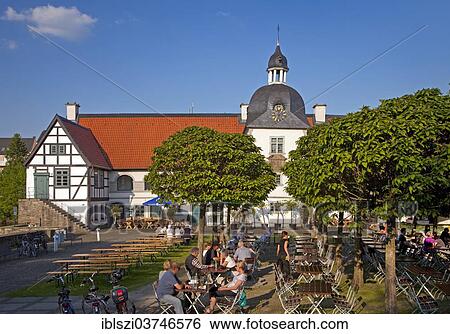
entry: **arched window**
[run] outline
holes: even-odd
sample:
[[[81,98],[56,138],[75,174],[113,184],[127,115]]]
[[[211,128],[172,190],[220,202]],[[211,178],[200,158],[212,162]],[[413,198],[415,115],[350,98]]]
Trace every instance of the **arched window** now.
[[[130,176],[126,175],[121,175],[117,180],[117,190],[120,191],[132,191],[133,189],[133,180]]]

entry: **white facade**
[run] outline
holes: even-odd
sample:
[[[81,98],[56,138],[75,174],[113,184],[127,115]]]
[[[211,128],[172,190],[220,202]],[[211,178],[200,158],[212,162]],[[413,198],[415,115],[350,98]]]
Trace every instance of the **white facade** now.
[[[44,200],[49,200],[77,218],[85,224],[88,217],[101,222],[106,220],[105,205],[109,199],[109,171],[91,167],[87,163],[60,123],[56,121],[27,164],[26,177],[26,198],[38,198]]]

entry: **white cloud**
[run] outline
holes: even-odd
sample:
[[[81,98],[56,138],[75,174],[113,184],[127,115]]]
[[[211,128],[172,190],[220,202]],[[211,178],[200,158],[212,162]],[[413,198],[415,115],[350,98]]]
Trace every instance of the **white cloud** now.
[[[17,49],[19,45],[18,44],[15,40],[11,40],[3,38],[0,41],[0,46],[3,48],[10,49],[8,50],[13,50]]]
[[[10,50],[14,50],[18,48],[18,43],[14,40],[3,39],[2,41],[2,45],[6,48]]]
[[[40,6],[17,12],[13,7],[8,7],[2,18],[3,20],[12,21],[23,22],[29,25],[33,29],[43,34],[50,35],[71,40],[79,39],[85,36],[91,29],[97,20],[97,19],[81,12],[75,7],[57,7],[50,5],[45,6]]]
[[[217,16],[224,17],[229,17],[230,15],[230,13],[229,12],[221,11],[217,11],[216,14]]]

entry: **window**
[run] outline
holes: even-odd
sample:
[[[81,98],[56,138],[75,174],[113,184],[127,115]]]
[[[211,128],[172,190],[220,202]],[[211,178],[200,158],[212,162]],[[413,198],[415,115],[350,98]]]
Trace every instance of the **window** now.
[[[98,189],[104,187],[104,171],[102,170],[95,170],[94,173],[94,187]]]
[[[281,178],[281,174],[276,174],[276,184],[279,186],[283,185],[282,184]]]
[[[271,154],[280,153],[284,153],[284,137],[271,137],[270,140],[270,152]]]
[[[50,147],[50,154],[55,155],[59,154],[62,155],[66,154],[66,145],[51,144]]]
[[[281,204],[277,202],[270,202],[270,212],[271,214],[279,212],[281,207]]]
[[[70,183],[69,182],[70,175],[68,169],[55,169],[55,187],[68,187]]]
[[[147,182],[144,181],[144,189],[145,191],[149,191],[150,189],[150,187]]]
[[[133,189],[133,181],[131,177],[126,175],[121,175],[117,180],[117,190],[120,191],[132,191]]]
[[[58,145],[58,154],[63,155],[66,153],[66,145]]]

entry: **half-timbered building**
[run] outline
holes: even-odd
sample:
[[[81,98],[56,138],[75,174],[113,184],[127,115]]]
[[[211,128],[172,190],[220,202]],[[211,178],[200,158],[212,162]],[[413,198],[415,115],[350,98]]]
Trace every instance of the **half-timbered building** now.
[[[66,106],[66,117],[56,116],[41,137],[27,162],[27,197],[56,205],[84,223],[106,223],[106,205],[117,204],[124,208],[122,215],[148,215],[147,208],[142,204],[157,196],[149,191],[144,179],[151,162],[153,151],[168,137],[189,126],[203,126],[227,133],[245,133],[254,137],[257,144],[277,175],[277,188],[269,194],[267,204],[269,215],[276,220],[279,215],[281,204],[290,198],[284,189],[287,180],[281,171],[290,151],[294,149],[298,138],[305,135],[308,129],[316,124],[328,121],[331,117],[326,114],[326,105],[316,104],[311,114],[305,113],[305,104],[300,94],[293,88],[287,85],[288,59],[283,55],[279,43],[269,60],[267,69],[268,79],[267,84],[257,89],[251,98],[249,104],[241,104],[239,113],[209,114],[133,114],[129,113],[107,114],[84,114],[79,112],[79,104],[69,102]]]

